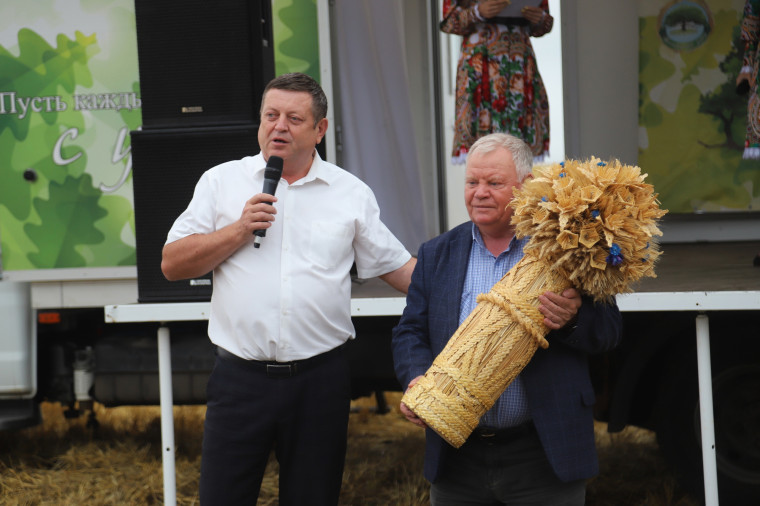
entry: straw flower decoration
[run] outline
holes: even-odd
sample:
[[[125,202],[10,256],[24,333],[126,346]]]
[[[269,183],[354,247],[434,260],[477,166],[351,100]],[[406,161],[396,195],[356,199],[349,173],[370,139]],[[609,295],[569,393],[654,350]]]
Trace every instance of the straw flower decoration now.
[[[593,157],[586,161],[569,160],[551,165],[533,168],[534,177],[515,190],[515,197],[511,204],[514,209],[512,221],[518,237],[530,236],[530,240],[524,249],[525,255],[539,259],[571,281],[573,286],[598,301],[608,301],[617,294],[632,291],[631,284],[643,277],[655,277],[654,265],[660,253],[656,237],[662,234],[656,222],[668,212],[661,209],[652,185],[645,183],[646,174],[641,174],[639,167],[621,164],[618,160],[605,162]]]

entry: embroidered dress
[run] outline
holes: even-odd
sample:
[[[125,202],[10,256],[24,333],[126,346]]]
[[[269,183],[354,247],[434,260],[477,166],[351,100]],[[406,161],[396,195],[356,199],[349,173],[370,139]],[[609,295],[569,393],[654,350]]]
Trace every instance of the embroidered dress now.
[[[552,29],[553,19],[548,13],[548,0],[543,0],[540,5],[546,14],[538,24],[533,25],[523,18],[501,18],[481,19],[477,11],[477,0],[444,0],[441,31],[463,36],[456,78],[455,125],[452,159],[455,164],[463,164],[470,147],[480,136],[495,132],[507,132],[520,138],[530,145],[536,161],[540,161],[549,150],[549,112],[547,95],[539,72],[530,38],[544,35]]]
[[[758,53],[758,42],[760,38],[760,1],[750,0],[745,3],[743,19],[741,25],[741,38],[744,44],[743,66],[741,72],[751,74],[747,111],[747,121],[745,147],[743,158],[748,159],[760,159],[760,97],[758,97],[758,66],[759,62]]]

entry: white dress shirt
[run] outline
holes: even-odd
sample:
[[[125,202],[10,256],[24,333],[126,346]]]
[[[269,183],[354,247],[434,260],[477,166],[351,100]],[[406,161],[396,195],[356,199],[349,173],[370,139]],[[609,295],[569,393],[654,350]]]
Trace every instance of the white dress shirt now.
[[[239,356],[249,359],[287,361],[303,359],[331,350],[355,335],[350,315],[351,284],[349,271],[355,260],[359,277],[370,278],[396,270],[410,259],[411,255],[380,220],[379,208],[371,189],[359,179],[316,155],[306,177],[290,184],[281,178],[276,191],[276,215],[259,249],[250,241],[214,269],[209,334],[212,342]],[[189,206],[177,219],[168,234],[167,243],[197,233],[210,233],[238,220],[246,201],[262,191],[265,163],[263,156],[259,154],[212,167],[200,178]]]

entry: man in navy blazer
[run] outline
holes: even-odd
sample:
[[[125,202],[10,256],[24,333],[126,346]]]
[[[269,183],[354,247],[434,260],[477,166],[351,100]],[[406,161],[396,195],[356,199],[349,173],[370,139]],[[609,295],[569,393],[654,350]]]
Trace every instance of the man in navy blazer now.
[[[461,448],[456,449],[427,427],[424,475],[431,483],[431,501],[434,506],[473,504],[584,504],[586,480],[598,473],[592,410],[595,399],[588,368],[587,355],[613,349],[621,340],[621,318],[617,305],[596,303],[571,288],[559,294],[548,292],[539,298],[545,325],[550,328],[548,349],[538,349],[528,365],[506,390]],[[393,333],[393,354],[396,373],[402,385],[411,386],[424,374],[462,322],[475,307],[477,294],[487,292],[522,256],[522,247],[528,239],[515,239],[511,219],[512,190],[531,174],[532,155],[525,142],[506,134],[491,134],[476,141],[468,156],[465,178],[465,202],[471,220],[421,245],[403,314]],[[410,421],[424,427],[424,423],[402,402],[400,409]]]

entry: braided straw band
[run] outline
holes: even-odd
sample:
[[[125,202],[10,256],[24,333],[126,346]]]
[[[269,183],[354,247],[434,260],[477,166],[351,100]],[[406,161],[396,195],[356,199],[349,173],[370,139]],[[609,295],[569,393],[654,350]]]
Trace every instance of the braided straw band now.
[[[550,330],[543,323],[543,316],[538,310],[538,296],[548,291],[560,293],[571,286],[570,281],[560,275],[547,264],[533,257],[526,256],[485,294],[478,297],[478,305],[459,328],[425,374],[403,397],[402,401],[430,427],[454,447],[459,448],[478,424],[479,420],[493,405],[507,387],[529,362],[539,346],[546,348],[548,344],[544,337]]]

